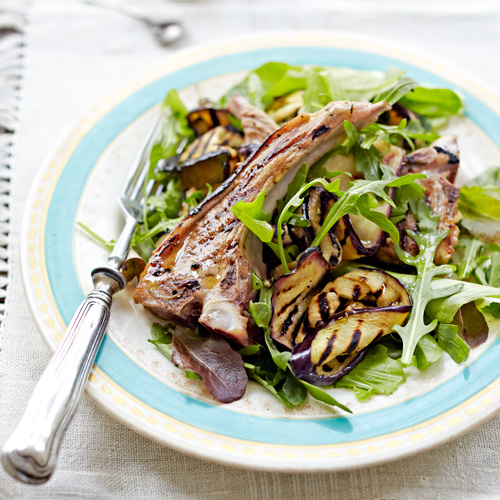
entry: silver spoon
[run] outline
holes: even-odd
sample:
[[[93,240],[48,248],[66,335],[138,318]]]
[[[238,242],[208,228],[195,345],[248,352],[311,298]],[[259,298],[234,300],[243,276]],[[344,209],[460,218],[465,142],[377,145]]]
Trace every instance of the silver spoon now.
[[[148,25],[156,39],[163,45],[169,45],[180,39],[184,32],[182,25],[178,22],[174,21],[164,22],[155,22],[138,11],[130,7],[114,1],[112,0],[83,0],[85,3],[107,8],[136,19]]]

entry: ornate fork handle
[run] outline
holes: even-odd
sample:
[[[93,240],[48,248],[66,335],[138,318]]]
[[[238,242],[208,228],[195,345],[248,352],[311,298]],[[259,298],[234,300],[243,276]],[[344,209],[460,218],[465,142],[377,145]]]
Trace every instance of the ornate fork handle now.
[[[48,480],[54,471],[62,438],[76,410],[109,320],[112,295],[126,286],[125,278],[116,270],[109,268],[97,268],[92,273],[94,289],[82,303],[73,318],[63,339],[39,381],[28,404],[22,420],[3,448],[2,461],[5,468],[11,475],[26,483],[39,484]]]

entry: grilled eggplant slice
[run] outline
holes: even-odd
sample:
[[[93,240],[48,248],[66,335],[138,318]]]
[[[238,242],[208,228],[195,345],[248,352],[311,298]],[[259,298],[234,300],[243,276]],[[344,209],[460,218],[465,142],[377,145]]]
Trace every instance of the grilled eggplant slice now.
[[[201,136],[210,130],[218,126],[226,126],[230,125],[229,114],[228,110],[224,109],[202,108],[190,112],[186,117],[189,124],[195,132],[197,136]]]
[[[328,380],[328,384],[334,383],[348,373],[360,362],[364,359],[368,351],[369,347],[367,347],[358,352],[355,352],[347,356],[338,357],[327,363],[317,368],[316,374],[320,376],[325,380]]]
[[[301,343],[307,334],[319,329],[328,322],[338,312],[341,305],[344,312],[369,307],[382,307],[411,304],[406,290],[398,280],[381,270],[372,270],[360,267],[346,274],[327,284],[312,300],[309,306],[308,311],[300,330],[295,339],[295,344]]]
[[[309,306],[304,328],[298,333],[290,362],[296,377],[321,385],[330,384],[339,371],[335,369],[341,361],[338,356],[350,356],[361,351],[374,341],[391,332],[394,326],[403,324],[411,308],[411,301],[407,291],[399,281],[383,271],[358,268],[337,279],[325,287],[322,292],[314,297]],[[333,310],[337,304],[346,304],[343,310]]]
[[[300,250],[303,251],[310,247],[312,242],[314,238],[314,233],[311,226],[306,227],[296,226],[291,226],[290,231],[293,240]],[[294,212],[300,217],[308,220],[308,198],[306,198],[302,205]]]
[[[282,240],[283,244],[285,247],[289,246],[293,244],[293,240],[291,234],[290,235],[291,231],[290,232],[289,227],[287,224],[283,224],[282,227],[283,230],[282,235]],[[274,224],[273,225],[273,237],[272,242],[276,244],[278,243],[278,237],[277,232],[278,226]]]
[[[273,313],[270,325],[271,335],[274,340],[291,349],[294,342],[294,337],[299,327],[300,322],[307,309],[315,289],[321,282],[329,270],[328,264],[317,247],[312,247],[299,256],[297,269],[282,276],[277,280],[272,300],[272,307]]]
[[[407,108],[403,106],[399,103],[395,103],[390,110],[381,117],[381,121],[385,121],[386,124],[392,126],[400,124],[403,119],[406,119],[409,123],[409,121],[414,120],[420,121],[416,114],[411,111]]]
[[[346,312],[342,311],[332,317],[330,322],[316,332],[306,337],[304,341],[298,347],[294,348],[290,361],[293,372],[299,378],[317,385],[326,385],[335,382],[339,377],[333,378],[328,373],[332,362],[339,356],[357,353],[379,338],[391,332],[394,326],[404,322],[412,306],[390,306],[381,308],[354,309]]]
[[[398,305],[411,305],[410,299],[405,287],[398,280],[382,270],[359,267],[341,276],[334,281],[332,290],[338,295],[340,299],[351,300],[357,302],[363,302],[378,307],[384,307]]]
[[[234,170],[237,164],[241,159],[237,150],[243,143],[243,137],[237,130],[230,126],[217,126],[197,138],[182,154],[179,160],[179,166],[181,173],[181,178],[184,188],[194,187],[198,189],[204,188],[206,184],[217,185],[223,182]]]
[[[332,205],[335,201],[335,196],[322,188],[312,188],[308,196],[296,213],[311,223],[310,227],[293,227],[284,226],[284,232],[282,236],[284,246],[296,244],[300,251],[308,248],[312,242],[315,236],[320,230],[326,216]],[[329,264],[330,269],[334,268],[342,261],[342,249],[332,230],[331,230],[320,244],[319,249],[323,257]],[[283,268],[280,263],[271,273],[273,278],[276,279],[283,275]],[[289,264],[289,269],[293,270],[297,268],[297,260]],[[273,242],[277,243],[277,239],[273,237]]]
[[[336,200],[335,196],[322,188],[312,188],[305,209],[305,216],[310,223],[315,236],[319,232],[330,209]],[[323,256],[329,263],[331,269],[337,266],[342,259],[342,248],[332,229],[327,235],[320,244],[320,249]]]
[[[297,345],[303,342],[306,332],[310,332],[328,321],[340,307],[340,298],[335,289],[335,282],[329,282],[320,293],[313,298],[309,305],[307,314],[304,319],[299,331],[294,340],[294,345]]]

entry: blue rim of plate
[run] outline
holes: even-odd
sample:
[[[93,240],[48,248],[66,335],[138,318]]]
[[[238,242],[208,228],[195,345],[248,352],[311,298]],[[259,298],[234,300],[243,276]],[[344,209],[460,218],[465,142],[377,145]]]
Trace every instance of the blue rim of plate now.
[[[500,367],[497,362],[500,348],[500,339],[496,340],[480,358],[451,379],[422,395],[385,409],[359,415],[293,419],[260,417],[231,411],[217,405],[212,405],[175,390],[163,384],[136,364],[117,347],[110,337],[106,336],[96,360],[96,366],[117,384],[133,396],[163,414],[198,428],[220,435],[251,442],[298,446],[327,445],[362,441],[419,425],[456,407],[475,395],[500,377]],[[406,70],[410,76],[421,82],[433,85],[457,88],[457,84],[426,70],[403,61],[382,55],[344,48],[300,45],[295,47],[279,47],[245,51],[213,58],[170,73],[143,87],[111,109],[83,136],[69,158],[57,181],[51,197],[45,222],[44,243],[45,264],[53,300],[66,325],[84,297],[73,260],[73,240],[67,236],[73,234],[76,213],[82,191],[95,164],[107,147],[127,126],[162,99],[170,88],[183,88],[212,77],[241,70],[250,69],[269,61],[284,61],[294,65],[309,64],[340,66],[362,69],[385,70],[391,65]],[[500,148],[500,116],[485,104],[464,89],[460,89],[465,96],[467,107],[466,115],[487,134],[496,146]]]

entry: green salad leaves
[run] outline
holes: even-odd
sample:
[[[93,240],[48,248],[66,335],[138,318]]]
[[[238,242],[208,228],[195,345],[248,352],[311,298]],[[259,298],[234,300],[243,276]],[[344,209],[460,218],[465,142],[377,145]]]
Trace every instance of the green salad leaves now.
[[[153,146],[150,156],[150,177],[154,176],[154,168],[160,160],[173,157],[179,154],[179,147],[188,143],[194,139],[194,131],[189,125],[187,118],[188,111],[178,94],[176,90],[172,89],[168,93],[163,102],[161,107],[162,117],[162,133],[160,142]]]
[[[403,365],[400,359],[393,359],[388,354],[388,347],[378,343],[368,353],[365,358],[348,373],[341,378],[335,385],[335,387],[349,388],[353,389],[358,399],[365,400],[374,394],[383,394],[388,395],[392,394],[405,379],[405,375],[403,369]]]
[[[412,300],[412,308],[409,318],[404,326],[395,325],[394,329],[403,340],[403,348],[402,361],[406,366],[411,363],[413,354],[419,340],[426,334],[434,330],[437,326],[437,319],[427,323],[424,315],[427,304],[431,301],[451,295],[461,290],[464,286],[460,282],[446,287],[435,287],[433,281],[436,276],[449,274],[454,271],[454,267],[450,265],[435,266],[434,261],[435,252],[439,244],[447,235],[446,231],[438,231],[438,224],[437,217],[433,216],[423,196],[413,205],[419,224],[419,233],[412,231],[407,231],[408,235],[412,237],[418,245],[419,253],[414,257],[395,245],[395,249],[398,256],[403,262],[415,268],[417,273],[415,280],[410,283],[405,283]]]
[[[461,113],[464,107],[462,100],[458,94],[449,89],[440,89],[420,87],[414,87],[412,91],[402,96],[399,102],[404,106],[418,115],[430,119],[449,117]]]
[[[233,94],[240,94],[252,104],[266,111],[272,106],[275,100],[283,96],[294,95],[293,102],[298,104],[298,112],[315,112],[334,100],[370,101],[377,102],[384,100],[392,105],[398,102],[419,117],[415,116],[412,133],[425,135],[430,128],[444,125],[450,116],[462,113],[465,106],[460,95],[449,89],[423,88],[414,80],[406,76],[404,71],[391,67],[384,74],[376,71],[358,70],[348,68],[322,67],[313,66],[307,67],[294,66],[281,62],[269,62],[250,72],[244,80],[233,87],[222,97],[219,104],[224,108]]]
[[[274,99],[298,91],[303,91],[301,112],[313,112],[320,109],[333,100],[351,100],[355,101],[372,100],[378,96],[377,102],[386,98],[394,103],[418,84],[409,78],[403,78],[404,71],[394,68],[389,68],[385,74],[374,71],[367,71],[345,68],[323,67],[302,67],[289,65],[281,62],[269,62],[250,72],[244,80],[235,86],[221,98],[220,105],[225,106],[233,94],[240,94],[252,104],[264,110],[271,105]]]
[[[172,362],[172,342],[173,334],[175,327],[171,324],[163,325],[159,323],[153,323],[150,334],[152,338],[147,341],[156,346],[159,351]]]
[[[459,209],[462,214],[461,225],[467,229],[473,236],[485,243],[500,245],[500,186],[485,185],[487,186],[465,186],[461,188],[459,200]]]
[[[267,243],[271,241],[274,233],[271,224],[270,226],[271,214],[262,212],[265,199],[265,190],[258,195],[254,201],[250,202],[246,202],[242,200],[238,201],[232,208],[233,214],[251,230],[255,234],[257,234],[262,241]]]
[[[458,335],[458,326],[453,324],[447,324],[441,323],[438,328],[438,344],[443,350],[447,352],[454,361],[459,364],[467,360],[470,352],[469,348],[465,341]]]

